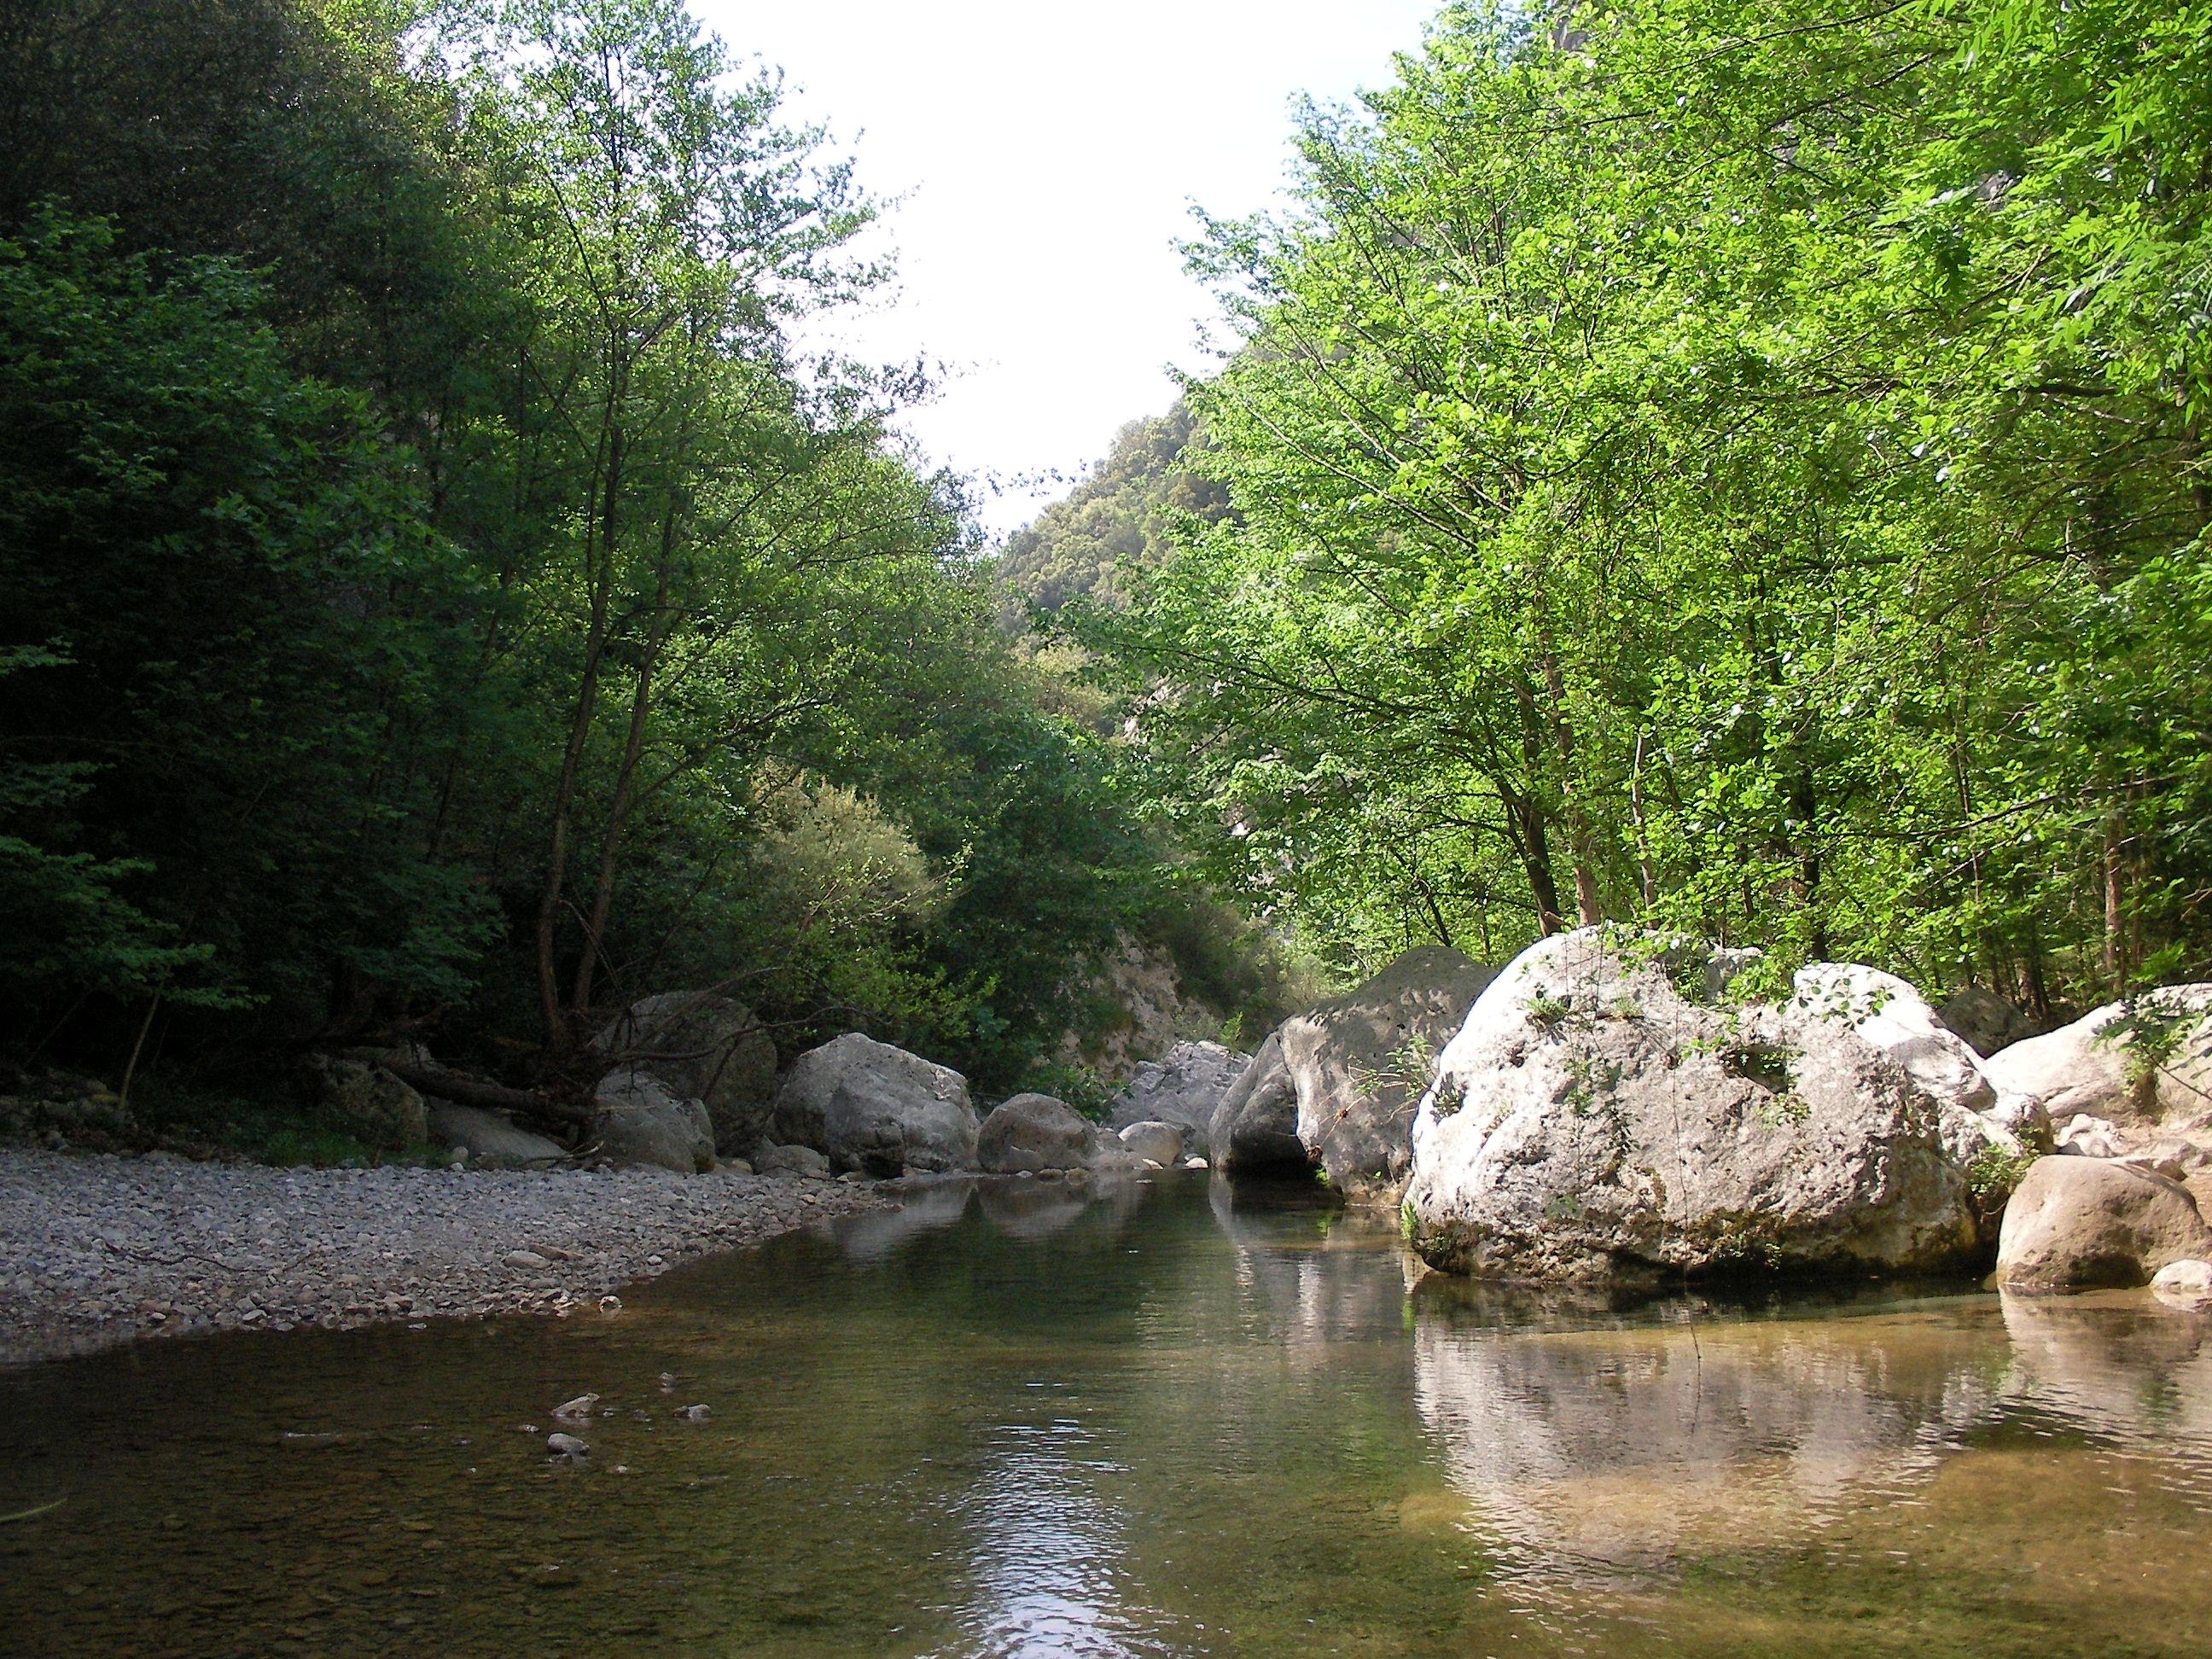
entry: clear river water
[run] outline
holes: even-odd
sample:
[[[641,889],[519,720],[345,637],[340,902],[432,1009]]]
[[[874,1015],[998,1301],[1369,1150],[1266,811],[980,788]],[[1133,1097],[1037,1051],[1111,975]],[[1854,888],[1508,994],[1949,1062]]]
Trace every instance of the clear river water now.
[[[2212,1654],[2212,1320],[2162,1310],[2142,1293],[2026,1301],[1955,1286],[1861,1286],[1745,1302],[1699,1295],[1623,1305],[1422,1277],[1382,1224],[1180,1175],[1091,1195],[1038,1182],[962,1186],[637,1286],[615,1316],[191,1339],[0,1372],[0,1515],[62,1499],[45,1514],[0,1525],[0,1651],[27,1655],[2190,1655]],[[548,1463],[551,1407],[586,1390],[602,1395],[581,1464]]]

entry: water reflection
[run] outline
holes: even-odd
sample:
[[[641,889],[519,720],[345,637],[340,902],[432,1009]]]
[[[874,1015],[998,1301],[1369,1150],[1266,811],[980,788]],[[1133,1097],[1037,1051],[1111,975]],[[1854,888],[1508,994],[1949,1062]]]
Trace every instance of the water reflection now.
[[[1690,1316],[1643,1328],[1559,1332],[1462,1325],[1434,1316],[1419,1320],[1413,1344],[1417,1408],[1453,1486],[1473,1501],[1485,1525],[1514,1545],[1523,1571],[1574,1581],[1601,1570],[1651,1569],[1681,1555],[1751,1537],[1786,1545],[1876,1497],[1902,1494],[1928,1478],[1944,1450],[1990,1416],[2000,1394],[1984,1341],[1947,1320],[1869,1317],[1805,1326],[1796,1322],[1726,1322]]]
[[[1122,1605],[1117,1571],[1125,1545],[1120,1515],[1090,1484],[1098,1460],[1097,1437],[1074,1420],[1057,1418],[1037,1425],[1005,1425],[994,1434],[981,1476],[962,1496],[957,1511],[972,1535],[973,1596],[959,1617],[968,1638],[961,1650],[982,1655],[1121,1656],[1167,1650],[1146,1638],[1141,1618]]]
[[[2131,1293],[2054,1301],[1892,1289],[1741,1306],[1696,1298],[1637,1304],[1424,1277],[1387,1225],[1293,1195],[1170,1175],[1101,1186],[959,1178],[918,1184],[906,1206],[683,1270],[629,1297],[620,1318],[171,1342],[0,1376],[0,1515],[65,1493],[63,1510],[0,1529],[0,1647],[28,1652],[574,1654],[2084,1654],[2212,1652],[2212,1324]],[[555,1469],[519,1425],[586,1389],[605,1395],[585,1465]],[[704,1423],[672,1420],[672,1399],[710,1403]]]

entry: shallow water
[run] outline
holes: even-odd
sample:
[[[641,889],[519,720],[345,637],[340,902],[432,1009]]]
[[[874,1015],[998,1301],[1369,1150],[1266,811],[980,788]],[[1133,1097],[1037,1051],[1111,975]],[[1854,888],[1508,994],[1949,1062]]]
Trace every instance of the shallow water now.
[[[930,1191],[908,1206],[671,1273],[611,1318],[213,1337],[0,1373],[0,1515],[62,1498],[46,1515],[0,1526],[0,1650],[28,1654],[734,1654],[2203,1655],[2212,1647],[2212,1323],[2131,1295],[2036,1303],[1939,1288],[1730,1305],[1692,1297],[1625,1309],[1415,1278],[1390,1235],[1356,1218],[1241,1194],[1197,1176],[1125,1188],[1091,1203],[1040,1183]],[[581,1467],[545,1462],[550,1406],[587,1389],[604,1395]]]

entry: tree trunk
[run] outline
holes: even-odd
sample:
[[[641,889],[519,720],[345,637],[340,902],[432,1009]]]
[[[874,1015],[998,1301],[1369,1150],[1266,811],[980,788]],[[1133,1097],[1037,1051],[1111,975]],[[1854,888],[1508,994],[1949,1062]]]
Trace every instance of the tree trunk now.
[[[548,866],[537,920],[536,962],[542,1022],[547,1045],[557,1052],[566,1048],[571,1036],[562,1010],[556,956],[556,921],[567,877],[574,804],[584,752],[595,716],[599,678],[605,652],[623,448],[623,430],[614,417],[617,395],[611,390],[608,401],[608,441],[601,509],[586,552],[591,568],[591,611],[582,670],[555,799]]]

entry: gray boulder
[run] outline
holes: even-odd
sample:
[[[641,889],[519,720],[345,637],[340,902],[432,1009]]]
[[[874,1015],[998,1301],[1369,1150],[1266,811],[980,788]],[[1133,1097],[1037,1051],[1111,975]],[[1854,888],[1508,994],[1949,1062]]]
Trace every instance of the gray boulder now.
[[[658,1167],[684,1173],[706,1172],[714,1168],[715,1146],[713,1125],[702,1102],[678,1097],[654,1075],[638,1068],[619,1068],[601,1079],[595,1095],[595,1133],[601,1154],[618,1164]]]
[[[976,1152],[978,1165],[988,1173],[1088,1170],[1098,1158],[1103,1146],[1097,1127],[1058,1099],[1038,1093],[1024,1093],[1011,1097],[995,1108],[981,1123]]]
[[[2060,1126],[2054,1135],[2053,1150],[2058,1152],[2108,1160],[2119,1155],[2119,1140],[2116,1127],[2109,1121],[2079,1113]]]
[[[780,1087],[770,1127],[771,1139],[813,1147],[825,1154],[837,1170],[860,1170],[876,1176],[975,1169],[980,1124],[962,1074],[854,1032],[837,1038],[799,1057]]]
[[[1208,1135],[1217,1108],[1249,1065],[1249,1058],[1212,1041],[1177,1042],[1162,1060],[1139,1064],[1130,1081],[1112,1104],[1107,1122],[1117,1131],[1139,1122],[1161,1121],[1181,1125],[1188,1139],[1201,1141]]]
[[[1267,1037],[1218,1106],[1209,1129],[1208,1140],[1212,1165],[1233,1174],[1304,1174],[1313,1167],[1307,1148],[1297,1134],[1298,1111],[1296,1085],[1283,1057],[1280,1030]]]
[[[763,1175],[788,1175],[826,1179],[831,1172],[828,1157],[811,1147],[796,1145],[778,1146],[763,1141],[750,1158],[755,1172]]]
[[[362,1059],[312,1054],[303,1062],[304,1075],[317,1103],[327,1112],[343,1121],[358,1138],[370,1146],[390,1148],[424,1146],[430,1139],[428,1109],[423,1098],[414,1088],[380,1066]]]
[[[1404,953],[1357,989],[1288,1019],[1281,1029],[1283,1058],[1297,1093],[1297,1136],[1321,1165],[1333,1186],[1352,1200],[1396,1204],[1410,1167],[1413,1116],[1439,1051],[1457,1030],[1496,972],[1445,946],[1423,945]]]
[[[1174,1168],[1181,1160],[1187,1136],[1184,1127],[1181,1123],[1163,1121],[1135,1122],[1121,1129],[1118,1138],[1122,1146],[1134,1157],[1158,1164],[1164,1168]]]
[[[701,1100],[710,1119],[719,1150],[735,1154],[757,1143],[765,1127],[776,1093],[777,1053],[771,1037],[744,1005],[719,994],[678,991],[647,997],[634,1004],[593,1039],[592,1048],[618,1063],[657,1078],[676,1098]]]
[[[1942,1023],[1984,1058],[2034,1034],[2034,1024],[2019,1007],[1984,988],[1969,985],[1946,1001],[1938,1012]]]
[[[1979,1255],[1978,1203],[2018,1152],[2018,1142],[1962,1102],[1987,1097],[1950,1068],[1950,1052],[1893,1054],[1887,1040],[1930,1030],[1934,1020],[1911,988],[1882,975],[1881,1008],[1863,1005],[1870,969],[1808,970],[1786,1002],[1737,1005],[1708,973],[1713,953],[1680,940],[1615,944],[1605,930],[1587,927],[1531,946],[1488,987],[1443,1053],[1413,1125],[1413,1173],[1405,1206],[1419,1254],[1439,1268],[1509,1278],[1586,1280],[1735,1272],[1923,1271],[1967,1266]]]
[[[1999,1241],[1996,1279],[2005,1289],[2073,1290],[2109,1285],[2142,1285],[2172,1262],[2212,1255],[2212,1236],[2187,1188],[2151,1171],[2087,1157],[2055,1156],[2040,1158],[2030,1168],[2007,1205]]]
[[[440,1142],[467,1152],[471,1163],[487,1167],[523,1167],[543,1166],[562,1161],[569,1156],[563,1147],[546,1137],[520,1127],[494,1112],[441,1101],[431,1103],[428,1109],[428,1127]]]
[[[1233,1175],[1320,1166],[1335,1188],[1354,1201],[1396,1202],[1411,1163],[1411,1121],[1437,1053],[1458,1027],[1494,973],[1445,946],[1425,945],[1405,953],[1355,990],[1291,1018],[1269,1039],[1280,1074],[1263,1071],[1258,1057],[1240,1083],[1234,1112],[1225,1098],[1212,1137],[1214,1163]]]

